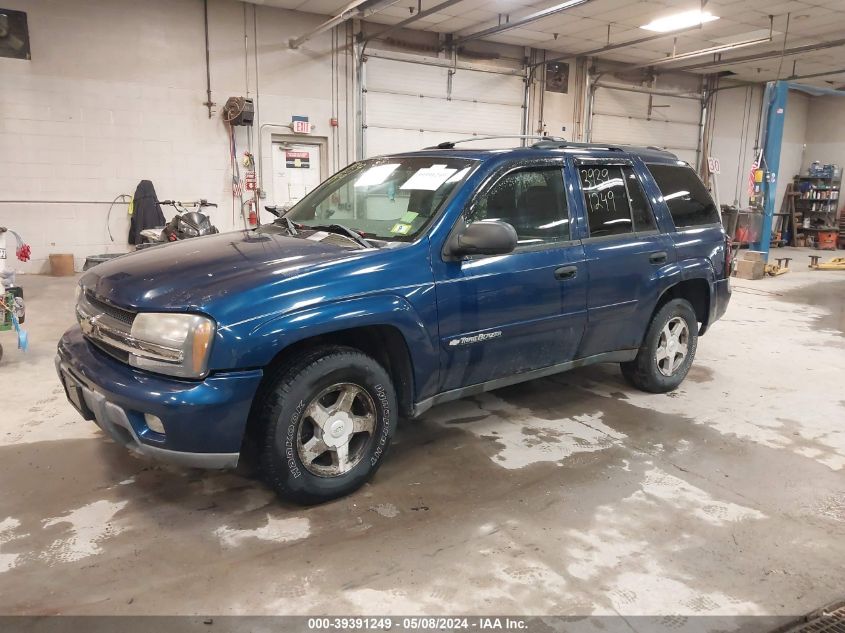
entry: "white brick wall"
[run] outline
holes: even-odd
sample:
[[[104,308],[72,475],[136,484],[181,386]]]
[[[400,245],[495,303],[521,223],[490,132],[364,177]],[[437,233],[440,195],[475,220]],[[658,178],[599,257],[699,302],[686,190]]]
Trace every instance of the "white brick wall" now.
[[[88,254],[128,251],[126,205],[114,205],[110,226],[116,242],[109,241],[106,225],[107,204],[77,204],[73,201],[109,201],[122,192],[131,195],[140,179],[152,179],[160,198],[186,199],[206,198],[220,204],[212,219],[222,231],[240,226],[239,215],[232,212],[227,130],[218,113],[227,97],[245,94],[243,5],[233,0],[211,0],[209,8],[212,89],[218,112],[209,120],[205,106],[205,70],[202,2],[195,0],[6,0],[3,7],[27,11],[33,60],[0,59],[0,224],[18,231],[32,247],[32,262],[16,266],[24,272],[46,272],[49,253],[74,253],[78,268]],[[324,34],[294,52],[286,47],[288,39],[321,22],[322,17],[259,6],[258,21],[261,123],[286,124],[294,113],[308,115],[316,126],[315,135],[330,135],[331,99],[330,34]],[[247,63],[252,97],[255,91],[255,70],[252,46],[252,5],[247,5],[247,32],[251,41]],[[237,128],[238,153],[246,149],[246,129]],[[341,165],[346,160],[345,131],[341,129]],[[264,141],[268,153],[271,129],[267,128]]]

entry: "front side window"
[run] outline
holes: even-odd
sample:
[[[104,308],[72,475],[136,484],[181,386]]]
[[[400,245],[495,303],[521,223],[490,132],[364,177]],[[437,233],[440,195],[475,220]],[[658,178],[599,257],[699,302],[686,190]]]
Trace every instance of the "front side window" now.
[[[590,237],[602,237],[654,230],[656,226],[653,213],[644,195],[636,174],[629,165],[579,165],[579,174],[587,212]]]
[[[562,168],[558,167],[528,168],[507,173],[476,199],[467,216],[468,223],[484,220],[499,220],[509,223],[515,228],[518,238],[518,247],[568,240],[570,236],[568,210],[563,182]]]
[[[668,207],[676,227],[681,228],[692,227],[717,223],[720,221],[715,205],[709,193],[695,172],[689,166],[663,165],[651,164],[648,168],[656,182]]]
[[[432,221],[451,192],[463,182],[478,161],[445,157],[383,157],[355,163],[327,180],[296,204],[284,217],[307,227],[331,224],[340,224],[365,236],[385,240],[408,241],[415,239]]]

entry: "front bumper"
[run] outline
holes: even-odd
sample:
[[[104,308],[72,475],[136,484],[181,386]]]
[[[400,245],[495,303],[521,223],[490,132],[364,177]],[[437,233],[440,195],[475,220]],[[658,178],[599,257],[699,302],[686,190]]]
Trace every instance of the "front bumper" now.
[[[156,375],[127,366],[102,352],[85,340],[79,327],[75,326],[66,332],[58,344],[56,367],[69,400],[84,418],[93,420],[117,442],[136,452],[169,462],[191,467],[208,468],[232,468],[236,466],[252,402],[262,377],[260,370],[219,373],[200,381],[190,381]],[[145,413],[157,416],[164,425],[165,434],[157,433],[148,427],[144,417]]]

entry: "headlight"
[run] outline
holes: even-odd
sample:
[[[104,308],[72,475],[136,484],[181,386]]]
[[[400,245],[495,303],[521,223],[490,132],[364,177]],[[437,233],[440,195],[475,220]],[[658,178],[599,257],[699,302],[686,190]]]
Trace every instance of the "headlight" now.
[[[216,329],[216,323],[207,317],[199,315],[172,313],[142,313],[135,317],[131,328],[132,350],[129,355],[129,364],[139,368],[180,377],[201,378],[207,373],[207,364],[211,345]]]

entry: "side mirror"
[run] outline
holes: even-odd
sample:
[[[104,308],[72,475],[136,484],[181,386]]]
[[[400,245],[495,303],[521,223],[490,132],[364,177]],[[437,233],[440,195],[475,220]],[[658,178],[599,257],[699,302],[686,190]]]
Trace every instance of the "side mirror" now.
[[[496,220],[473,222],[464,231],[453,236],[450,240],[448,251],[450,255],[457,257],[472,255],[498,255],[510,253],[517,247],[517,234],[514,228],[508,223]]]

